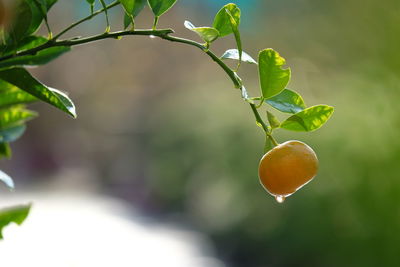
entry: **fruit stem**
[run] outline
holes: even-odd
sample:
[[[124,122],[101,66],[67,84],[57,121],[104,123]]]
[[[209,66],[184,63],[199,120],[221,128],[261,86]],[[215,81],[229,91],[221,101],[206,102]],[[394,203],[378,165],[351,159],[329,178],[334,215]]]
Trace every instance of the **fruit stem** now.
[[[267,137],[269,138],[272,143],[274,147],[279,145],[279,144],[275,139],[270,133],[266,133]]]

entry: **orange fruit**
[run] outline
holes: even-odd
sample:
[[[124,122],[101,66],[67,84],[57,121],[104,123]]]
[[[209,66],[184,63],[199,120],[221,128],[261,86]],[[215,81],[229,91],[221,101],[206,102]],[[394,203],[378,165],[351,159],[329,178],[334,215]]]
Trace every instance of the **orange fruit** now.
[[[309,146],[302,142],[294,140],[290,140],[275,147],[264,155],[261,160],[259,166],[259,175],[260,181],[263,186],[271,195],[275,196],[278,202],[283,202],[284,199],[295,192],[315,177],[318,169],[318,160],[316,154]]]

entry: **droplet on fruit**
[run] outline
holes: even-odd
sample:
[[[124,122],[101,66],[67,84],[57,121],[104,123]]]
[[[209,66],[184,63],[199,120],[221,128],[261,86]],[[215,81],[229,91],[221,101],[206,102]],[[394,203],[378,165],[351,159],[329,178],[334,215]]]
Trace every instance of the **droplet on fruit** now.
[[[283,203],[285,201],[285,197],[283,196],[277,195],[279,196],[275,196],[276,201],[279,203]]]

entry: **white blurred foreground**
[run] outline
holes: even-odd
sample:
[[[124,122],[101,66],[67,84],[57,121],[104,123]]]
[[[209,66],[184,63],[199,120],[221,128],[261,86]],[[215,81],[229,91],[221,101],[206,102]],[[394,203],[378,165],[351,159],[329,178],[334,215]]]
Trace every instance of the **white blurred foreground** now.
[[[41,197],[29,195],[13,199],[11,203],[0,202],[2,207],[10,204],[32,201],[33,205],[30,215],[22,226],[11,225],[4,229],[4,240],[0,242],[0,256],[1,266],[14,267],[87,267],[94,266],[99,267],[108,266],[123,267],[127,266],[154,267],[224,267],[222,263],[212,257],[212,250],[209,243],[199,234],[162,225],[147,223],[133,214],[120,201],[94,196],[84,196],[69,195],[64,193]]]

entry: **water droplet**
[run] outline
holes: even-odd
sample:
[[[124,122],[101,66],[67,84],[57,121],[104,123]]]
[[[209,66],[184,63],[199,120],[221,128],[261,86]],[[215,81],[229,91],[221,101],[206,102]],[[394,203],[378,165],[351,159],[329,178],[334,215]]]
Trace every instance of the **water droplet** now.
[[[283,203],[285,201],[285,197],[283,196],[277,195],[279,196],[275,196],[276,201],[279,203]]]
[[[152,35],[148,36],[152,39],[156,38],[156,36]]]

